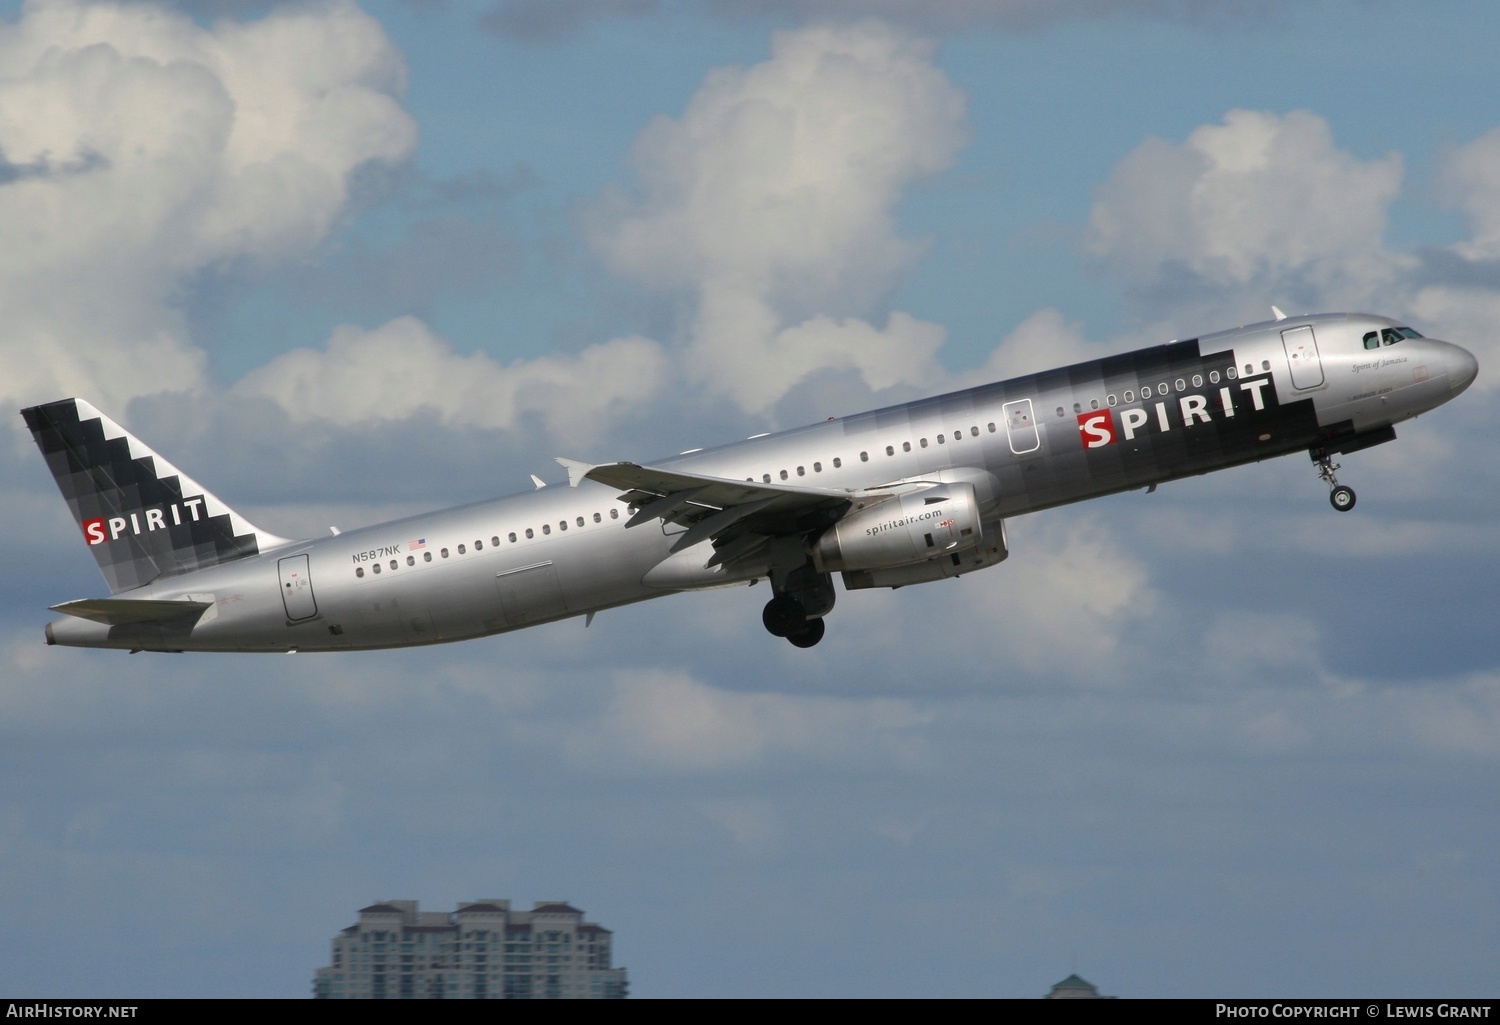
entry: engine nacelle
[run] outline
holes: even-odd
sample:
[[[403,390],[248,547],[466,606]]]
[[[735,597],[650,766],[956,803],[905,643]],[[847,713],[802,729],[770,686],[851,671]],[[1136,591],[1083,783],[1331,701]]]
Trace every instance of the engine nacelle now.
[[[958,554],[979,544],[984,539],[979,504],[972,483],[945,483],[888,499],[849,513],[820,536],[812,550],[813,563],[820,573],[889,569]]]
[[[976,546],[961,552],[955,552],[944,558],[938,558],[899,567],[875,570],[844,572],[842,576],[846,590],[886,587],[895,588],[954,577],[984,569],[1004,561],[1009,554],[1003,520],[994,520],[983,523],[983,541]]]

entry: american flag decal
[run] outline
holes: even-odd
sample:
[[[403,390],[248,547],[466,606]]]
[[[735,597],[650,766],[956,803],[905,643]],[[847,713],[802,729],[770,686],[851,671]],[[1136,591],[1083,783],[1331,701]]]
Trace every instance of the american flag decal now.
[[[425,539],[416,539],[408,542],[408,551],[414,551],[424,549],[426,545]]]

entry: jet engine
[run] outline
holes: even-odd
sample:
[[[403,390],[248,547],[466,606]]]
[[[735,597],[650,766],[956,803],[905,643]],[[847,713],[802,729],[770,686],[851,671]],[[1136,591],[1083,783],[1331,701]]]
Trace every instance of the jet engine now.
[[[820,536],[811,550],[814,564],[819,573],[885,570],[958,554],[981,543],[984,534],[979,504],[973,484],[958,482],[935,485],[852,510]]]
[[[887,587],[895,588],[954,577],[984,569],[1004,561],[1008,555],[1007,539],[1003,520],[991,520],[983,523],[983,539],[980,544],[961,552],[954,552],[946,558],[937,558],[903,566],[876,570],[843,572],[842,577],[846,590]]]

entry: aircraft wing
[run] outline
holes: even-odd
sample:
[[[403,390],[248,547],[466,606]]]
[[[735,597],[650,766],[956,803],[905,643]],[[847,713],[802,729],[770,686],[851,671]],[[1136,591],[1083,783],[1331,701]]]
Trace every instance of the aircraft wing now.
[[[181,620],[197,620],[213,603],[188,600],[149,600],[101,598],[69,601],[49,607],[53,611],[111,626],[169,622]]]
[[[728,545],[749,534],[767,538],[788,535],[834,520],[852,502],[848,491],[733,480],[652,468],[624,462],[593,466],[581,476],[620,490],[620,498],[637,509],[626,525],[631,528],[655,518],[687,528],[671,548],[675,552],[711,538],[719,550],[719,557],[732,558],[752,550],[741,542],[731,556]]]

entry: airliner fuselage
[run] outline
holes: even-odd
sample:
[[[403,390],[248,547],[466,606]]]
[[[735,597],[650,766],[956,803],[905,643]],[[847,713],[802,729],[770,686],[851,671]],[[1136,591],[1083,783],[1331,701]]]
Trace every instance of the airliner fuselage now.
[[[768,579],[773,587],[764,618],[768,630],[805,647],[821,639],[838,572],[846,590],[914,584],[978,571],[1006,558],[1005,518],[1293,452],[1310,452],[1338,510],[1353,507],[1353,491],[1337,483],[1331,457],[1395,439],[1393,426],[1454,398],[1475,378],[1478,363],[1466,350],[1369,314],[1334,314],[1277,320],[987,385],[652,462],[589,465],[567,460],[569,483],[312,540],[288,541],[255,530],[193,484],[127,434],[106,457],[98,454],[120,430],[105,418],[96,432],[84,402],[69,421],[68,400],[24,412],[115,595],[54,606],[66,615],[47,626],[48,643],[138,650],[313,651],[378,648],[459,640],[594,612],[668,593]],[[166,490],[139,489],[137,500],[80,481],[117,479],[127,457],[138,477],[167,478]],[[203,532],[216,513],[220,527],[212,540]]]

